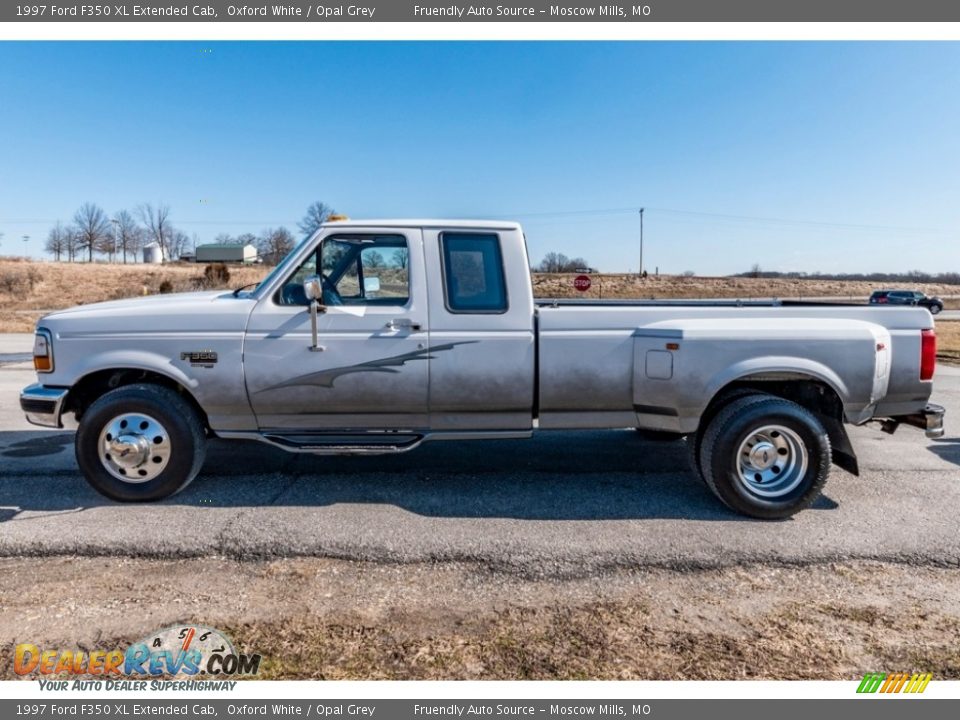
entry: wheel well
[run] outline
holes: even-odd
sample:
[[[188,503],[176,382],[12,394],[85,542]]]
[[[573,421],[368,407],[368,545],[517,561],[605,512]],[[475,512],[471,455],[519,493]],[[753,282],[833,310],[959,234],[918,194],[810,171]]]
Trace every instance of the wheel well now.
[[[844,412],[842,400],[834,388],[824,381],[808,376],[791,375],[787,376],[780,375],[742,378],[726,386],[716,394],[701,417],[700,432],[704,430],[708,422],[715,416],[731,397],[746,390],[762,392],[795,402],[818,416],[830,438],[833,463],[854,475],[860,475],[856,454],[844,427]]]
[[[808,376],[768,376],[759,377],[747,377],[736,380],[720,390],[711,401],[709,407],[717,407],[723,404],[728,396],[744,389],[754,390],[790,400],[819,415],[842,422],[844,418],[843,403],[834,388],[824,381]]]
[[[178,393],[192,406],[205,429],[209,432],[209,422],[205,412],[190,392],[175,380],[157,372],[134,368],[115,368],[93,372],[81,378],[70,390],[66,400],[64,411],[74,413],[78,422],[88,407],[101,396],[116,388],[134,384],[153,384],[168,388]]]

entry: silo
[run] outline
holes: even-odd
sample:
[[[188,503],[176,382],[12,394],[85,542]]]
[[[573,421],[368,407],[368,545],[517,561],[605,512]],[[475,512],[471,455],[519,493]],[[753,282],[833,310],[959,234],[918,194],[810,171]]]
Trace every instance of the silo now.
[[[143,262],[150,264],[161,264],[163,261],[163,255],[162,250],[159,244],[155,242],[147,244],[143,248]]]

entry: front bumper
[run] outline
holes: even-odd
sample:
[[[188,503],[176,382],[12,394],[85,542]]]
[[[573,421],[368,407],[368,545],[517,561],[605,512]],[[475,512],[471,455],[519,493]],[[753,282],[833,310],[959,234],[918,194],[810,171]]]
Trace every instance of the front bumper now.
[[[69,390],[65,388],[58,388],[48,387],[41,384],[33,384],[23,389],[20,394],[20,405],[28,421],[33,424],[46,427],[63,428],[61,417],[63,405]]]
[[[945,409],[941,406],[930,403],[920,412],[904,416],[898,416],[891,419],[898,423],[903,423],[924,430],[928,438],[935,439],[943,437],[945,433],[943,421],[945,413]]]

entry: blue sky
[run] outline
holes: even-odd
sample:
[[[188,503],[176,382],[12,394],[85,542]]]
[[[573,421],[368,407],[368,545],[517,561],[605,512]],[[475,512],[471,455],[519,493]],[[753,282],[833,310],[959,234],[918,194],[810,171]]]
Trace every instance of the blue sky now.
[[[68,221],[81,202],[96,201],[110,213],[147,201],[168,203],[174,223],[205,242],[220,232],[240,233],[285,223],[292,229],[308,203],[319,198],[353,217],[508,217],[524,222],[534,262],[550,249],[581,256],[607,271],[637,269],[640,206],[645,212],[645,266],[666,272],[733,273],[759,262],[764,269],[815,271],[959,270],[960,254],[960,43],[610,43],[268,42],[6,43],[0,53],[0,253],[42,255],[42,241],[54,220]]]

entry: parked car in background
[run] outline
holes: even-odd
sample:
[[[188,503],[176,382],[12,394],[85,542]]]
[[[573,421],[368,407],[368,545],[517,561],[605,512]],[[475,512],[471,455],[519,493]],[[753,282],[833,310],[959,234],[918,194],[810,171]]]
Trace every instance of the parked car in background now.
[[[940,298],[927,296],[923,292],[904,290],[879,290],[872,293],[869,300],[869,304],[907,305],[926,307],[931,313],[935,315],[942,311],[944,306],[943,302]]]

